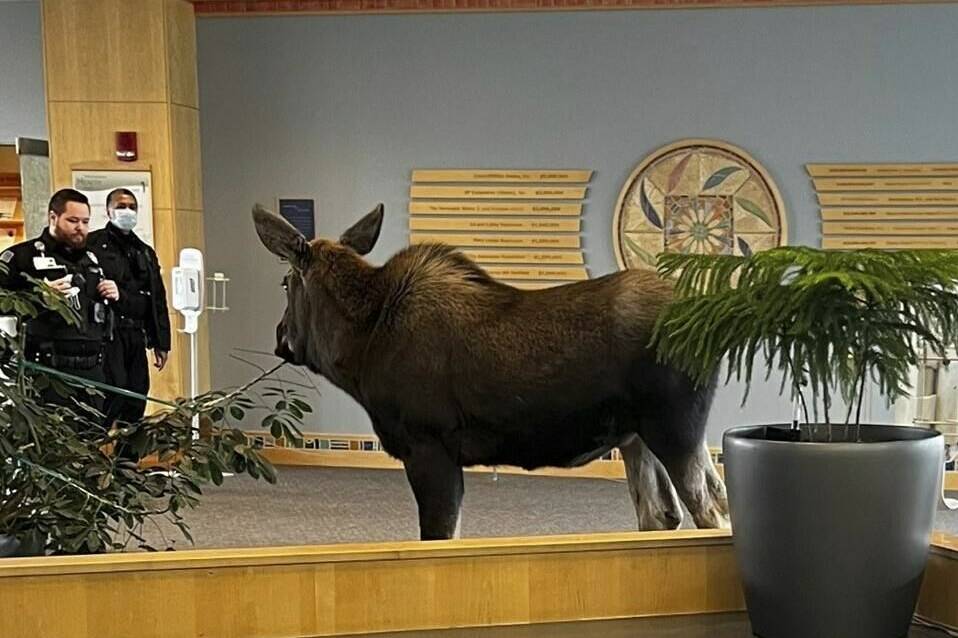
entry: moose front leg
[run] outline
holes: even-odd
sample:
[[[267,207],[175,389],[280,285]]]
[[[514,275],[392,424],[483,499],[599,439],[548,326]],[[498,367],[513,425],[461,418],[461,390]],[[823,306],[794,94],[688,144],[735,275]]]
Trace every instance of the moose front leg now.
[[[404,462],[405,471],[418,506],[420,534],[421,540],[440,540],[460,537],[461,506],[464,489],[462,468],[457,465],[445,449],[438,443],[415,442],[411,447],[411,452]]]

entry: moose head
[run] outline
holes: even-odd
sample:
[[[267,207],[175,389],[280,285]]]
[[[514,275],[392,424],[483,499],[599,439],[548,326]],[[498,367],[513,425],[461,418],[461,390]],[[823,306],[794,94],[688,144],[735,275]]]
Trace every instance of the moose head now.
[[[290,267],[282,282],[287,296],[287,306],[276,330],[276,355],[295,365],[304,365],[315,372],[324,374],[323,353],[315,341],[323,336],[315,330],[314,320],[324,318],[331,319],[340,314],[353,314],[367,305],[362,299],[363,291],[357,288],[358,281],[349,281],[349,274],[354,271],[362,271],[369,268],[361,257],[371,251],[379,238],[385,209],[381,203],[351,227],[338,240],[318,239],[309,241],[297,229],[284,219],[258,204],[253,207],[253,219],[258,236],[267,249],[287,262]]]

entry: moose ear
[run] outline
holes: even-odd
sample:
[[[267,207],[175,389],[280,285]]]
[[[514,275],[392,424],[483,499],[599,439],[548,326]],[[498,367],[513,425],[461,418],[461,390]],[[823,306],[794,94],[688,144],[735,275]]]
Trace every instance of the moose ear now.
[[[270,252],[286,260],[295,268],[302,270],[308,265],[311,253],[308,241],[299,231],[283,218],[268,211],[258,203],[253,208],[252,214],[257,234],[262,242]]]
[[[340,243],[351,248],[361,255],[366,255],[372,250],[380,234],[383,220],[384,207],[381,202],[376,208],[347,230],[340,238]]]

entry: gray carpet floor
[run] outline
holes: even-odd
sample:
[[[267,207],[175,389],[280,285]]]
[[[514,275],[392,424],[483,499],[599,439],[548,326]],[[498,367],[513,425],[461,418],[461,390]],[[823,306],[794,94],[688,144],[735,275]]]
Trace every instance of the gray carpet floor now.
[[[429,631],[377,634],[377,638],[594,638],[598,636],[605,638],[752,638],[746,614],[716,614],[712,615],[564,623],[523,626]],[[946,633],[929,628],[913,626],[907,638],[947,638]]]
[[[418,539],[417,513],[414,500],[402,471],[282,467],[275,486],[243,476],[228,477],[221,487],[206,487],[199,507],[185,515],[198,548],[293,545],[408,540]],[[462,526],[463,537],[498,537],[635,530],[636,521],[625,481],[555,478],[500,474],[497,481],[486,473],[466,473]],[[178,549],[191,547],[171,526],[144,530],[148,538],[158,547],[165,547],[164,536]],[[935,528],[958,535],[958,512],[939,509]]]

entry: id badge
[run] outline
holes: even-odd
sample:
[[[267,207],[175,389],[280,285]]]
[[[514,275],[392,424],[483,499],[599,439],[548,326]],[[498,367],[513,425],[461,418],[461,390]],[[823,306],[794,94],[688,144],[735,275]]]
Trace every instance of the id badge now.
[[[51,270],[59,268],[62,268],[53,257],[43,257],[39,256],[33,258],[33,266],[35,270],[40,271]]]

